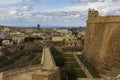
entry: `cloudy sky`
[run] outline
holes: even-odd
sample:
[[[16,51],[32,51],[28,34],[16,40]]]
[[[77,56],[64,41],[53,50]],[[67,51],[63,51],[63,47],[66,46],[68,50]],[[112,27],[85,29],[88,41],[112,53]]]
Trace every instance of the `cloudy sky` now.
[[[16,26],[14,25],[21,26],[36,26],[37,23],[41,24],[41,26],[85,26],[86,24],[88,9],[91,8],[97,9],[102,16],[107,15],[120,15],[120,0],[0,0],[0,25],[5,25]]]

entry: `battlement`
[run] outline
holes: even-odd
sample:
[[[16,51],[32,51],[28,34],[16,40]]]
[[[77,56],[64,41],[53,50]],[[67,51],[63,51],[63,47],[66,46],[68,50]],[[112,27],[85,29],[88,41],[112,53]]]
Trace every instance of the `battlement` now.
[[[93,9],[90,9],[89,7],[88,18],[88,19],[93,18],[95,18],[99,16],[99,14],[97,10]]]
[[[120,16],[98,16],[100,17],[88,19],[87,22],[88,23],[116,23],[120,22]]]
[[[110,16],[99,16],[99,12],[97,10],[93,9],[89,9],[88,16],[87,24],[88,23],[113,23],[120,22],[120,16],[108,15]]]

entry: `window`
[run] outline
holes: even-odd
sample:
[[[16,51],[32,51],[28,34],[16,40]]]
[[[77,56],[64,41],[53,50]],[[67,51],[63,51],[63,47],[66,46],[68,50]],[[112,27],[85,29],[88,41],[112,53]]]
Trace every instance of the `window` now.
[[[75,44],[75,48],[77,46],[76,42]]]

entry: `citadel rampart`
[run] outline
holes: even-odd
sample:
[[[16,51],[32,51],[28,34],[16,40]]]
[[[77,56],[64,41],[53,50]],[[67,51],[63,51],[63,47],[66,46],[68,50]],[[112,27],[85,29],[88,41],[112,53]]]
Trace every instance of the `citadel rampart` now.
[[[85,40],[84,53],[84,55],[86,58],[93,66],[95,68],[100,72],[113,71],[120,71],[120,16],[99,16],[98,11],[94,10],[89,10],[87,24]]]
[[[46,53],[44,49],[43,50],[41,61],[41,64],[27,67],[17,69],[6,71],[0,73],[0,80],[44,80],[42,79],[49,80],[54,80],[52,79],[57,80],[61,79],[60,78],[60,76],[59,72],[60,72],[59,68],[55,66],[51,67],[47,66],[45,63],[46,60],[44,59],[47,59],[45,56]],[[52,58],[52,62],[49,62],[52,63],[53,62],[54,64],[54,61],[52,57],[50,58]]]
[[[41,65],[33,65],[35,66],[26,67],[18,69],[16,69],[8,71],[4,71],[3,74],[3,80],[8,80],[10,76],[11,77],[22,73],[30,72],[28,71],[32,72],[36,70],[37,70],[41,69]]]

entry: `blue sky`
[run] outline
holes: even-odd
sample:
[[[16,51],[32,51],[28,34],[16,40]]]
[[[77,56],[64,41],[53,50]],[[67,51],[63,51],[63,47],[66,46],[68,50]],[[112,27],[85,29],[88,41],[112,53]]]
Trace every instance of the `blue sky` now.
[[[76,26],[85,26],[86,24],[88,9],[90,8],[94,9],[93,8],[99,11],[100,15],[104,16],[105,15],[120,15],[120,0],[0,0],[0,25],[21,26],[36,26],[36,24],[41,24],[41,26]]]

